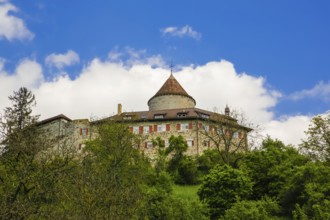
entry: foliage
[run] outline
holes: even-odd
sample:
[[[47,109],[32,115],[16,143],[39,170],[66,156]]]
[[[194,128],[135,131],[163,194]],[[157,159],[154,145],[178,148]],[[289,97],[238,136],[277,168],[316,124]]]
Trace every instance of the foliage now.
[[[251,220],[278,219],[280,218],[276,216],[280,214],[280,207],[277,202],[268,197],[265,197],[260,200],[255,201],[253,200],[245,200],[236,202],[230,209],[226,210],[225,214],[223,218],[223,219],[242,220],[246,220],[250,219]]]
[[[252,189],[252,183],[248,176],[242,171],[231,167],[227,165],[221,166],[217,164],[204,179],[198,193],[201,201],[207,204],[210,210],[210,215],[211,219],[216,219],[223,215],[227,209],[228,209],[236,202],[242,199],[246,199],[251,193]]]
[[[56,202],[56,196],[57,191],[55,185],[60,183],[67,170],[71,166],[70,157],[60,158],[55,154],[51,156],[45,152],[52,147],[52,143],[44,138],[44,133],[36,127],[35,120],[37,117],[31,115],[31,105],[34,104],[34,95],[25,88],[21,88],[18,92],[14,92],[14,96],[9,97],[13,102],[13,107],[6,108],[4,117],[2,121],[1,131],[4,136],[2,143],[5,147],[0,157],[0,219],[13,219],[38,218],[46,212],[48,206],[53,206]]]
[[[190,156],[184,155],[188,148],[188,146],[184,138],[180,135],[178,136],[171,136],[169,140],[169,147],[165,149],[165,155],[169,155],[170,159],[169,159],[167,167],[167,171],[170,173],[173,178],[175,183],[180,184],[194,184],[198,183],[198,173],[197,166],[194,159]]]
[[[307,136],[307,140],[303,140],[303,142],[300,147],[301,147],[302,151],[307,153],[312,159],[320,161],[325,161],[330,162],[330,114],[328,114],[324,116],[317,116],[313,118],[309,127],[307,131],[305,132]]]
[[[282,198],[281,202],[285,213],[290,214],[294,211],[294,215],[296,219],[303,219],[305,215],[309,219],[329,219],[330,215],[330,169],[328,166],[321,163],[315,163],[311,162],[301,167],[297,168],[295,173],[292,177],[287,185],[287,187],[283,189]]]
[[[291,175],[295,172],[295,167],[301,166],[307,162],[307,158],[302,155],[296,150],[289,146],[285,146],[281,141],[268,138],[263,141],[261,148],[252,151],[246,154],[245,158],[242,160],[241,165],[242,169],[246,169],[251,177],[255,183],[253,187],[253,192],[251,198],[256,200],[260,199],[264,196],[267,195],[271,197],[277,197],[282,189],[287,183],[287,181]]]
[[[145,197],[144,190],[150,165],[133,146],[135,140],[135,136],[129,132],[125,125],[112,123],[110,122],[97,126],[98,132],[98,137],[90,141],[86,142],[85,152],[85,156],[82,161],[82,166],[70,181],[62,194],[69,199],[65,205],[69,204],[65,210],[67,216],[77,219],[94,219],[98,218],[107,219],[117,219],[132,218],[136,213]],[[67,201],[63,196],[62,201]]]
[[[230,111],[225,115],[218,115],[210,120],[208,122],[209,126],[204,126],[200,131],[201,134],[212,142],[224,163],[228,165],[235,166],[241,158],[242,154],[238,153],[247,152],[248,150],[248,146],[247,133],[251,131],[252,124],[247,122],[246,118],[243,114],[236,111]],[[236,154],[234,161],[232,156]]]
[[[24,87],[21,87],[18,91],[14,91],[14,95],[8,97],[12,103],[13,105],[14,106],[5,108],[5,112],[4,117],[5,120],[3,125],[6,125],[6,129],[8,133],[10,133],[14,131],[12,130],[18,129],[22,129],[34,123],[35,123],[38,118],[38,116],[33,116],[31,115],[32,111],[32,107],[36,104],[35,100],[35,96],[33,95],[31,91]]]

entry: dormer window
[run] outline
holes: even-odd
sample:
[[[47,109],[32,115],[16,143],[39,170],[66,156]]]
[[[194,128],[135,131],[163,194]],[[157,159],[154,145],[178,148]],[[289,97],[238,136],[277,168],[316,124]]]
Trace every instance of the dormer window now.
[[[200,113],[200,115],[202,118],[209,119],[210,116],[208,114]]]
[[[180,112],[178,113],[177,114],[178,119],[179,118],[183,118],[187,117],[187,112]]]
[[[132,118],[132,116],[130,115],[126,115],[122,118],[125,120],[131,120]]]
[[[154,117],[154,119],[163,119],[164,118],[164,114],[155,114]]]
[[[141,119],[146,119],[148,117],[145,115],[141,115]]]

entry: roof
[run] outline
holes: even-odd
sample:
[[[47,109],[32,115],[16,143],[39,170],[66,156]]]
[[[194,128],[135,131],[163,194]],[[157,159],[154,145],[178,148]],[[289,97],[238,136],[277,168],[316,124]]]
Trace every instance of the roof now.
[[[65,119],[67,121],[72,121],[71,119],[66,116],[62,114],[59,114],[59,115],[43,120],[37,123],[37,125],[41,125],[57,120],[61,119]]]
[[[96,123],[104,120],[123,121],[131,122],[152,121],[164,121],[185,120],[208,120],[214,122],[220,121],[223,123],[228,123],[233,124],[247,130],[247,131],[251,131],[253,129],[238,124],[236,119],[232,118],[232,117],[217,113],[197,108],[187,108],[183,109],[177,109],[155,110],[148,111],[128,112],[124,112],[119,115],[115,115],[105,119],[97,121],[95,121]]]
[[[172,73],[171,73],[170,77],[169,77],[159,90],[153,97],[149,99],[148,104],[150,101],[150,100],[156,97],[166,95],[180,95],[185,96],[191,98],[196,104],[196,101],[189,95],[175,78]]]

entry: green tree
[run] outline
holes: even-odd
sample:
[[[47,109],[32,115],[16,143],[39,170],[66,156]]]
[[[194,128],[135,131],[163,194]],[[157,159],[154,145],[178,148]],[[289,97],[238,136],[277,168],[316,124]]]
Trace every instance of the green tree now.
[[[280,213],[281,210],[279,204],[275,201],[268,197],[265,197],[260,200],[255,201],[253,200],[245,200],[236,202],[230,209],[226,210],[225,214],[223,218],[223,219],[242,220],[263,220],[268,219],[272,220],[279,219],[281,218],[277,217]]]
[[[31,115],[32,111],[32,106],[33,108],[36,104],[35,97],[33,93],[26,88],[25,87],[21,87],[18,91],[14,91],[14,95],[10,96],[9,97],[13,105],[14,106],[5,108],[5,113],[6,125],[8,129],[8,132],[11,133],[15,128],[22,129],[25,127],[30,125],[36,122],[38,116],[33,116]]]
[[[196,184],[198,181],[198,174],[197,165],[195,159],[190,156],[184,155],[188,148],[187,142],[185,140],[181,135],[177,136],[171,136],[169,140],[169,147],[165,149],[165,155],[169,157],[168,165],[167,166],[167,170],[173,178],[175,183],[180,184]]]
[[[266,195],[278,198],[279,194],[283,188],[287,183],[288,179],[294,174],[295,168],[304,165],[308,159],[304,156],[300,154],[297,150],[289,146],[285,146],[281,141],[268,138],[263,141],[261,148],[252,151],[246,154],[240,165],[242,169],[246,169],[248,172],[250,177],[255,183],[253,187],[252,199],[258,200]]]
[[[47,207],[54,205],[56,201],[55,197],[56,191],[55,186],[57,182],[61,181],[62,174],[66,169],[70,158],[59,158],[55,155],[46,154],[46,150],[52,147],[52,143],[46,140],[41,130],[36,126],[35,122],[37,117],[32,115],[31,107],[34,105],[34,95],[25,88],[21,88],[18,92],[14,92],[14,95],[8,98],[13,101],[13,107],[6,108],[4,117],[2,121],[1,131],[4,135],[1,144],[5,147],[0,157],[0,219],[16,219],[37,218],[46,213]]]
[[[87,141],[84,151],[85,155],[81,162],[81,168],[66,184],[61,195],[61,206],[62,207],[59,214],[68,216],[65,218],[82,219],[133,219],[145,199],[145,189],[148,183],[148,176],[151,171],[151,166],[138,150],[133,147],[138,141],[137,137],[129,131],[126,125],[107,121],[92,128],[97,131],[97,137],[91,141]]]
[[[302,151],[308,154],[312,159],[321,161],[325,161],[330,162],[330,114],[328,114],[324,116],[317,116],[313,118],[309,127],[307,131],[305,132],[307,136],[307,139],[303,140],[303,142],[300,146]]]
[[[199,197],[202,202],[206,203],[210,210],[210,215],[211,219],[216,219],[223,215],[227,209],[231,208],[233,204],[242,199],[243,200],[247,198],[251,194],[252,190],[252,183],[250,179],[247,174],[240,170],[231,167],[227,165],[221,166],[217,164],[204,179],[202,183],[201,187],[198,192]]]
[[[289,215],[293,212],[295,219],[303,219],[307,216],[307,219],[330,219],[330,169],[326,164],[310,162],[303,166],[296,169],[295,173],[292,176],[288,182],[286,187],[283,189],[281,202],[284,210],[287,215]]]

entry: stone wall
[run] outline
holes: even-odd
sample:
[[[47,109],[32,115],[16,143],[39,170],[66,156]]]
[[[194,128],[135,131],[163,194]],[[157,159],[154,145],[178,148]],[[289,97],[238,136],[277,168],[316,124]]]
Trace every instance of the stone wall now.
[[[157,96],[150,100],[148,104],[149,106],[149,110],[157,110],[172,109],[187,108],[191,108],[195,107],[195,104],[194,100],[186,96],[178,95],[164,95],[162,96]]]

